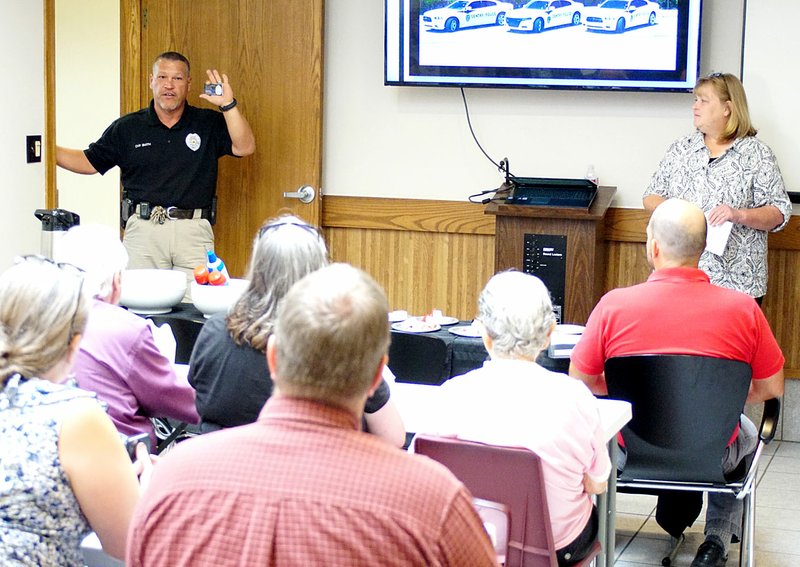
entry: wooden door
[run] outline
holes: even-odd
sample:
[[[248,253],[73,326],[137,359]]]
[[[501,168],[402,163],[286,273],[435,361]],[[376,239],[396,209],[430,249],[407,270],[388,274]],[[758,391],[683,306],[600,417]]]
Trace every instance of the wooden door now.
[[[206,68],[216,68],[228,75],[241,110],[253,128],[257,145],[256,154],[243,158],[224,157],[220,161],[218,185],[218,216],[215,231],[217,252],[225,259],[233,275],[240,276],[245,272],[254,234],[264,220],[284,210],[289,210],[318,226],[321,218],[321,201],[318,195],[321,180],[323,0],[294,0],[283,2],[260,0],[122,0],[123,42],[123,111],[131,111],[149,104],[151,97],[148,80],[153,60],[161,51],[174,50],[185,54],[191,63],[192,85],[188,100],[194,105],[208,107],[208,103],[198,97],[206,80]],[[303,185],[310,185],[318,194],[309,204],[283,197],[284,192],[294,192]],[[133,88],[124,88],[126,76]]]

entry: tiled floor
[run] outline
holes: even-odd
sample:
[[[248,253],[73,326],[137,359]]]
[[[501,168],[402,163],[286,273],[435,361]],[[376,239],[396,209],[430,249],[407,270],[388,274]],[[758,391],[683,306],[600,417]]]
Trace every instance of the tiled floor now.
[[[760,465],[756,504],[756,532],[755,543],[757,567],[791,567],[800,566],[800,462],[800,443],[775,441],[767,446]],[[662,558],[668,549],[670,537],[655,523],[655,496],[619,494],[617,498],[617,508],[616,567],[660,566]],[[686,533],[686,539],[673,566],[678,567],[690,566],[698,546],[705,540],[703,534],[705,509],[695,524]],[[731,546],[727,565],[732,566],[738,565],[739,545]]]

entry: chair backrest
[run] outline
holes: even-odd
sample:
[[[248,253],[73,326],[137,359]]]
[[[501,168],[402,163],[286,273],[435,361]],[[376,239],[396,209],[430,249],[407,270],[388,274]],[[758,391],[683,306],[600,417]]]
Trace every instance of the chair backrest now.
[[[462,481],[475,498],[503,504],[508,508],[510,519],[508,543],[505,567],[557,567],[549,512],[546,499],[544,481],[540,458],[534,453],[526,449],[494,446],[454,439],[418,435],[414,442],[414,452],[428,456],[443,464],[458,478]]]
[[[623,480],[650,479],[673,481],[725,483],[721,464],[723,455],[739,421],[751,382],[751,367],[745,362],[701,356],[679,355],[639,355],[610,358],[605,365],[605,377],[610,398],[625,400],[632,404],[632,420],[621,430],[627,453],[627,462],[619,478]]]
[[[392,332],[389,354],[389,367],[395,375],[396,381],[401,382],[434,385],[440,385],[450,377],[447,342],[439,338],[426,335],[400,332]]]

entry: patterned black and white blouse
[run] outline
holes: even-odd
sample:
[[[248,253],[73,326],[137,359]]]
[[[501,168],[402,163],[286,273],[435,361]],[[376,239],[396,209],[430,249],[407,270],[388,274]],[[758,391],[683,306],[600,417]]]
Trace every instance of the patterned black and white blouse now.
[[[80,545],[81,541],[91,530],[71,488],[58,456],[58,437],[63,417],[75,409],[75,404],[95,395],[78,389],[37,379],[25,380],[14,374],[0,391],[0,565],[41,566],[84,566]]]
[[[783,228],[791,216],[792,209],[775,156],[768,146],[753,136],[738,138],[724,154],[713,160],[700,132],[678,139],[668,149],[644,194],[679,198],[695,203],[706,213],[721,203],[737,209],[773,205],[783,214],[783,222],[772,231],[777,231]],[[744,292],[754,297],[764,296],[767,289],[767,232],[735,224],[732,230],[723,255],[719,256],[707,251],[702,254],[699,267],[707,273],[714,284]]]

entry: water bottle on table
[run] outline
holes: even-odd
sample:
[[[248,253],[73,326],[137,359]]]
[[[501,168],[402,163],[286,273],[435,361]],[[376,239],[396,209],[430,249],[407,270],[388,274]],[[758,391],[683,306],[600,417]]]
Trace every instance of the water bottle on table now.
[[[223,261],[210,249],[207,253],[208,260],[206,266],[208,270],[208,280],[211,285],[227,285],[230,278],[226,267]]]

